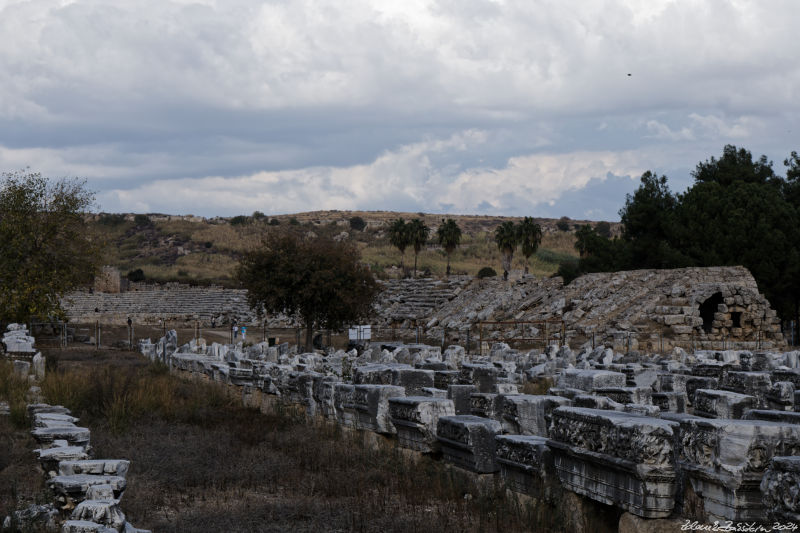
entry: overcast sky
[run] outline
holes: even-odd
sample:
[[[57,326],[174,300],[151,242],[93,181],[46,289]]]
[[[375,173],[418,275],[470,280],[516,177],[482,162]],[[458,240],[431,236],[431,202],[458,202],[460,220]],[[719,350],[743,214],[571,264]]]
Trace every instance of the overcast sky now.
[[[776,172],[784,174],[783,159],[800,147],[800,44],[800,4],[794,0],[615,1],[455,0],[265,0],[0,0],[0,170],[11,171],[27,167],[51,177],[86,177],[102,211],[207,215],[276,214],[323,209],[397,210],[468,214],[523,215],[618,220],[618,211],[645,169],[668,175],[672,189],[680,192],[690,184],[690,172],[699,161],[721,154],[724,144],[734,144],[774,160]]]

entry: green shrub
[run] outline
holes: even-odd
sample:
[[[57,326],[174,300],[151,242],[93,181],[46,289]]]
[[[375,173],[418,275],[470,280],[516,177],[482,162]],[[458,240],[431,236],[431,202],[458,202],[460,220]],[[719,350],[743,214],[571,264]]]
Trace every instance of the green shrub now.
[[[148,215],[144,214],[137,214],[134,218],[134,222],[137,227],[149,226],[153,224],[152,223]]]
[[[280,225],[280,221],[278,219],[274,218],[269,221],[269,225],[272,226],[278,226]]]
[[[233,226],[239,226],[247,224],[249,218],[243,215],[239,215],[239,216],[232,217],[230,220],[230,224]]]
[[[296,226],[301,224],[300,223],[295,217],[291,217],[288,224]]]
[[[487,266],[488,267],[485,267],[481,268],[477,274],[477,278],[482,279],[488,277],[493,277],[497,276],[497,272],[492,268]]]
[[[366,226],[366,223],[361,216],[355,216],[349,219],[350,228],[357,231],[363,231]]]
[[[145,275],[141,267],[136,269],[128,272],[126,276],[129,281],[134,282],[140,282],[145,280]]]
[[[120,225],[125,222],[125,215],[121,214],[104,214],[106,213],[100,215],[99,220],[98,219],[99,224],[112,227]]]

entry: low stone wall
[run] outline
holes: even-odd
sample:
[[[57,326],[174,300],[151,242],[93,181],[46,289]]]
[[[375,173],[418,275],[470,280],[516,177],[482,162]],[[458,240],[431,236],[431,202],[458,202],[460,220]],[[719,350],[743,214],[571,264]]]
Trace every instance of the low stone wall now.
[[[149,531],[135,528],[126,519],[120,507],[120,501],[127,486],[126,476],[130,465],[129,461],[120,459],[92,459],[90,429],[76,425],[79,420],[66,407],[31,402],[28,406],[28,413],[33,427],[31,434],[40,446],[35,452],[47,479],[46,483],[54,498],[52,504],[36,504],[5,517],[2,524],[2,531],[59,531],[66,533],[150,533]],[[16,348],[15,353],[32,351],[34,339],[25,335],[23,327],[13,324],[4,338],[7,348],[10,344]],[[43,378],[44,360],[39,352],[34,358],[34,367],[41,365],[42,374],[32,374],[33,381]],[[40,389],[34,385],[28,393],[30,398],[41,397]]]
[[[793,395],[783,410],[755,410],[757,396],[765,398],[773,383],[792,377],[785,364],[794,360],[791,354],[716,353],[715,360],[700,352],[685,360],[642,357],[640,363],[619,363],[623,355],[601,349],[591,360],[558,348],[533,356],[508,351],[497,359],[463,354],[457,359],[433,350],[414,367],[397,363],[390,352],[381,353],[382,364],[374,364],[375,353],[339,352],[324,355],[263,347],[208,346],[195,342],[177,348],[169,335],[156,343],[142,342],[139,349],[152,360],[162,361],[185,377],[224,384],[247,405],[268,409],[278,401],[351,429],[375,432],[409,450],[438,456],[454,466],[481,476],[499,476],[512,492],[556,505],[564,514],[575,512],[575,504],[564,504],[579,497],[581,513],[601,512],[597,505],[610,505],[620,517],[618,526],[672,532],[687,518],[702,520],[758,521],[765,519],[770,503],[795,474],[795,465],[775,458],[800,454],[800,432]],[[549,376],[559,383],[544,396],[518,393],[530,373],[518,373],[519,365],[537,366],[538,361],[553,358]],[[706,386],[716,382],[751,392],[753,396],[727,390],[688,387],[694,379]],[[435,388],[437,371],[457,376],[458,382],[437,380],[447,388]],[[788,503],[780,516],[791,516],[798,506]],[[760,359],[764,367],[753,375],[753,360]],[[573,369],[565,361],[581,360],[582,369]],[[687,405],[690,395],[698,411]],[[430,372],[425,367],[448,368]]]

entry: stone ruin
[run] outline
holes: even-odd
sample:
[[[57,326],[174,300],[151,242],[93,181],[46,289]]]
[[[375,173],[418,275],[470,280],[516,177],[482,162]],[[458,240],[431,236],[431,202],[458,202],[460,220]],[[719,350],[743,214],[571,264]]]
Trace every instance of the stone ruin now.
[[[26,326],[21,324],[12,323],[8,325],[0,342],[4,349],[6,356],[12,363],[16,374],[21,377],[33,381],[43,379],[45,375],[45,360],[41,353],[34,348],[35,342],[34,337],[30,336]]]
[[[78,418],[74,417],[68,408],[41,403],[41,389],[34,383],[44,377],[44,359],[38,351],[33,359],[34,374],[28,374],[29,366],[23,369],[14,359],[14,369],[23,377],[28,377],[33,385],[28,392],[29,403],[27,410],[33,425],[32,435],[41,448],[34,450],[47,480],[46,484],[54,499],[53,503],[32,505],[2,519],[2,531],[59,531],[63,533],[150,533],[149,531],[135,528],[127,521],[120,507],[120,501],[125,491],[129,460],[92,458],[89,428],[77,426]],[[11,324],[3,338],[8,354],[31,353],[34,342],[23,325]],[[0,401],[0,416],[10,414],[8,403]]]
[[[179,346],[174,330],[153,344],[148,338],[139,342],[141,354],[167,365],[176,374],[230,386],[246,405],[265,410],[277,402],[303,407],[308,414],[351,429],[374,432],[404,448],[435,457],[480,476],[499,476],[511,491],[542,501],[559,502],[568,494],[618,509],[621,523],[671,530],[688,518],[705,522],[795,521],[800,517],[800,499],[797,492],[800,464],[800,352],[683,350],[677,347],[669,354],[624,354],[603,345],[593,349],[589,342],[576,351],[566,346],[549,345],[546,349],[521,352],[497,342],[487,356],[469,354],[460,346],[378,345],[362,350],[299,353],[294,346],[206,344],[201,338]],[[545,394],[525,394],[526,386],[547,384]]]
[[[675,346],[720,349],[724,344],[751,350],[785,347],[779,319],[764,296],[759,293],[756,281],[745,267],[711,267],[662,270],[643,270],[586,274],[565,286],[560,278],[544,278],[524,277],[514,282],[505,282],[499,279],[476,280],[456,292],[453,298],[428,315],[421,313],[415,319],[418,324],[423,324],[433,338],[439,337],[442,328],[458,330],[481,321],[507,321],[511,322],[561,320],[564,325],[564,339],[558,331],[554,337],[571,344],[594,339],[596,344],[612,345],[618,350],[669,351]],[[492,340],[507,341],[523,334],[517,328],[494,332]],[[401,314],[396,320],[410,320]]]
[[[560,278],[537,278],[527,275],[509,282],[498,278],[476,279],[458,275],[445,280],[425,278],[386,281],[374,307],[373,325],[384,328],[395,327],[408,333],[417,328],[428,342],[442,339],[445,332],[471,331],[473,340],[477,340],[481,322],[510,322],[516,323],[487,332],[484,340],[509,342],[532,335],[545,338],[541,325],[524,326],[550,320],[558,324],[545,336],[562,344],[579,345],[589,340],[623,351],[668,352],[677,345],[685,349],[724,349],[732,346],[753,351],[786,347],[779,319],[758,288],[753,276],[744,267],[711,267],[586,274],[565,286]],[[82,291],[70,294],[62,302],[72,322],[123,323],[130,315],[136,323],[157,324],[164,318],[193,327],[195,322],[227,324],[234,320],[241,324],[262,324],[248,304],[246,291],[211,287],[207,288],[168,284],[163,286],[143,286],[138,290],[119,293]],[[274,328],[295,327],[300,325],[287,316],[267,316],[266,326]]]

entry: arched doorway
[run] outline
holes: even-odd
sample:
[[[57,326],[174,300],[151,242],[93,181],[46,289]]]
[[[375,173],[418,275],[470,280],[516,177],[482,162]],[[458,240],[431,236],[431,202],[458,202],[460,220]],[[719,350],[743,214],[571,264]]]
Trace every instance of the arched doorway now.
[[[721,292],[717,292],[700,304],[699,308],[701,317],[703,321],[703,329],[706,333],[710,333],[712,329],[715,313],[717,312],[718,306],[724,302]]]

